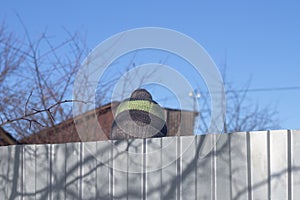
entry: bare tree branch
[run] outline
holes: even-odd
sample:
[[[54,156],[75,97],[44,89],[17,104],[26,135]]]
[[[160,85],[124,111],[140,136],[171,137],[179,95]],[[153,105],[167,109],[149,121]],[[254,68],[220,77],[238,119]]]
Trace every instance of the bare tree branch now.
[[[46,112],[47,114],[51,116],[51,117],[54,122],[54,118],[52,114],[51,113],[51,109],[52,109],[57,106],[64,103],[77,102],[86,104],[92,102],[87,102],[79,100],[65,100],[56,103],[44,109],[38,110],[39,109],[34,109],[33,108],[34,112],[26,114],[26,112],[23,116],[12,119],[8,119],[0,124],[0,127],[13,122],[21,120],[25,120],[31,123],[34,122],[42,126],[44,126],[41,123],[34,119],[29,119],[29,117],[36,115],[40,113]]]

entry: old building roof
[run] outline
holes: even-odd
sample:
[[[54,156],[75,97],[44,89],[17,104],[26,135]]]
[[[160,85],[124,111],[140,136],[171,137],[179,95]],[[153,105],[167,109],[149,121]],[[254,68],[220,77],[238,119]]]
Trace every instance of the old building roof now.
[[[32,144],[43,144],[47,143],[50,144],[59,143],[82,142],[93,141],[106,140],[110,140],[110,134],[112,123],[114,118],[113,114],[113,110],[116,109],[120,102],[113,102],[100,107],[100,108],[87,112],[81,115],[71,119],[69,119],[53,127],[45,129],[37,133],[31,135],[22,139],[19,143]],[[195,113],[190,111],[186,111],[175,109],[164,108],[168,130],[167,136],[182,135],[193,135]],[[95,126],[93,121],[96,118],[100,126]]]
[[[6,131],[1,127],[0,128],[0,146],[14,145],[19,143],[18,142],[11,134]]]

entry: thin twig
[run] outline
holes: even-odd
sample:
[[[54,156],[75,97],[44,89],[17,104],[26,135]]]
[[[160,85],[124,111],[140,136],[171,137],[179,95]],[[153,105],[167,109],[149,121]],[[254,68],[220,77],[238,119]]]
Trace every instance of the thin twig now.
[[[23,116],[12,119],[8,119],[0,124],[0,127],[5,125],[8,124],[21,120],[25,120],[27,121],[36,123],[43,126],[42,124],[37,121],[33,119],[29,119],[29,117],[33,116],[40,113],[46,112],[51,115],[53,122],[54,120],[54,119],[51,113],[51,109],[54,108],[54,107],[64,103],[77,102],[87,104],[92,102],[87,102],[80,100],[63,100],[65,101],[61,101],[54,104],[45,109],[37,110],[39,109],[34,109],[33,108],[34,112],[26,114],[26,112]]]
[[[24,115],[28,114],[27,113],[27,108],[28,104],[33,92],[33,90],[31,90],[30,94],[27,99],[26,101],[24,111],[25,109]]]

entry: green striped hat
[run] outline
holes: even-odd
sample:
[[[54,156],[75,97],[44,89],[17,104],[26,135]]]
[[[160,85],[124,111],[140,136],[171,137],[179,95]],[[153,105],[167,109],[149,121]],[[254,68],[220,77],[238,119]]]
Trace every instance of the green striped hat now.
[[[143,89],[136,89],[132,94],[130,98],[125,100],[121,102],[116,111],[114,117],[114,121],[112,127],[111,135],[111,139],[121,139],[138,138],[159,137],[166,136],[167,132],[167,127],[165,121],[164,111],[156,102],[152,100],[152,96],[147,90]]]
[[[121,113],[125,111],[134,110],[138,111],[142,111],[150,113],[154,115],[163,120],[165,120],[164,112],[163,111],[161,107],[156,103],[152,101],[144,100],[130,100],[122,102],[119,106],[115,114],[117,116]]]

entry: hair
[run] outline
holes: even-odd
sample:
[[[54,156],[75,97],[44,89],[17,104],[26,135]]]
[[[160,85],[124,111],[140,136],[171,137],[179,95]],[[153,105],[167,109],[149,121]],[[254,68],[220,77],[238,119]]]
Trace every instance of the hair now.
[[[152,101],[152,97],[150,93],[145,89],[137,89],[133,92],[132,93],[130,98],[133,99],[140,99]]]

